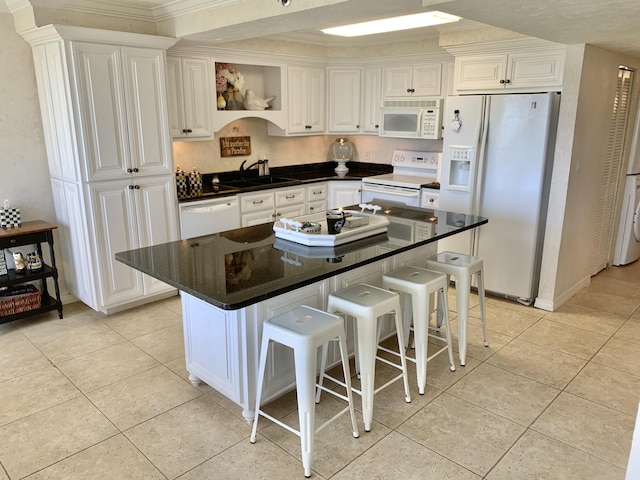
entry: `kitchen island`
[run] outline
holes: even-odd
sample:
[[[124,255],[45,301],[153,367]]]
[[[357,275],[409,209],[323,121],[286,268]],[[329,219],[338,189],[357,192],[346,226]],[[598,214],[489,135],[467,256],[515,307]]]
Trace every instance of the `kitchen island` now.
[[[270,223],[118,253],[115,259],[181,290],[186,363],[190,381],[195,384],[204,381],[242,407],[244,417],[249,421],[253,420],[262,321],[302,304],[324,310],[329,293],[361,281],[379,286],[384,272],[409,264],[422,266],[427,257],[436,253],[438,240],[486,224],[487,219],[470,215],[416,208],[393,204],[383,205],[377,215],[384,215],[389,221],[387,232],[333,247],[311,247],[277,238]],[[277,344],[270,352],[265,383],[264,401],[270,401],[295,387],[295,378],[292,351]],[[329,360],[338,362],[339,352],[329,349]],[[390,322],[385,322],[382,334],[390,334],[393,328]]]

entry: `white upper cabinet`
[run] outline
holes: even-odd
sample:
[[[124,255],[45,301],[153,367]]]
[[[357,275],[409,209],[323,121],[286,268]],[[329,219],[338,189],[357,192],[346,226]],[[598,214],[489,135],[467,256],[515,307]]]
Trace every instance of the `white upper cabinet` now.
[[[327,133],[348,134],[361,133],[378,135],[379,125],[382,82],[382,67],[366,66],[362,68],[329,67],[328,72],[328,120]]]
[[[327,129],[328,133],[359,133],[361,128],[361,84],[362,70],[358,68],[347,69],[339,68],[330,68],[328,71],[328,125]]]
[[[202,139],[210,138],[212,134],[211,119],[211,113],[214,108],[212,101],[212,82],[210,72],[211,61],[206,58],[199,58],[167,56],[167,92],[170,128],[173,139],[189,139],[193,138]]]
[[[487,45],[480,44],[471,46],[450,48],[455,57],[454,90],[458,92],[471,93],[478,93],[509,90],[514,92],[557,91],[561,90],[563,78],[566,47],[558,45],[529,40],[519,40],[520,41],[503,42]]]
[[[404,66],[390,66],[385,68],[384,75],[384,98],[407,97],[440,96],[441,92],[442,63],[430,63]]]
[[[166,139],[170,137],[167,124],[164,51],[154,49],[74,42],[73,46],[75,69],[85,148],[82,154],[87,156],[81,164],[86,165],[86,179],[90,181],[125,178],[132,174],[147,175],[172,173],[171,156]]]
[[[287,124],[285,129],[281,129],[274,125],[269,123],[268,134],[277,136],[290,135],[316,135],[325,133],[325,68],[290,65],[287,69]]]

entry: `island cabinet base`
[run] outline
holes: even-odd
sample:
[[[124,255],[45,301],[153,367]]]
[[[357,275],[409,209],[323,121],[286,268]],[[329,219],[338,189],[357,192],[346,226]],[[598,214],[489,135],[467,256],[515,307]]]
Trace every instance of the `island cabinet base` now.
[[[325,310],[329,294],[345,287],[362,282],[380,286],[384,273],[404,265],[424,266],[426,258],[436,253],[438,244],[432,243],[359,267],[325,280],[301,287],[290,292],[235,310],[224,310],[182,291],[182,303],[186,364],[190,380],[195,386],[203,381],[242,407],[242,415],[249,422],[253,422],[255,403],[260,342],[264,320],[303,304]],[[295,388],[295,373],[292,349],[275,343],[269,351],[264,385],[263,402],[266,403],[290,391]],[[331,366],[340,362],[339,351],[335,345],[330,345],[328,362]],[[353,354],[353,322],[347,322],[347,340],[349,355]],[[395,333],[390,317],[382,324],[382,337]],[[320,349],[317,356],[320,365]],[[406,308],[404,314],[411,314]]]

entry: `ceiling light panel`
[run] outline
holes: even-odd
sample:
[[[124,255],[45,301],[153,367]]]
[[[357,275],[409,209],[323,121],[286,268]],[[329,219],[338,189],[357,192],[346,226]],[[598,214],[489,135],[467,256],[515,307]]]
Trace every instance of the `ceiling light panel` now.
[[[382,33],[418,28],[459,21],[460,17],[437,11],[421,13],[389,18],[323,29],[322,32],[328,34],[349,37],[361,36]]]

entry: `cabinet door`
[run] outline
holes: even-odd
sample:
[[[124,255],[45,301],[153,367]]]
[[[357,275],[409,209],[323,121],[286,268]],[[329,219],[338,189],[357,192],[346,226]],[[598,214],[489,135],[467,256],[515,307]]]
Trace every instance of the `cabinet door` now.
[[[211,99],[211,83],[209,79],[209,65],[207,59],[191,58],[182,59],[183,83],[182,81],[183,88],[182,95],[184,110],[184,118],[185,122],[183,128],[187,130],[186,137],[211,137],[211,129],[210,112],[214,108]]]
[[[244,227],[267,223],[275,221],[275,214],[273,210],[263,210],[261,211],[253,212],[241,214],[241,226]]]
[[[136,221],[138,228],[138,247],[143,247],[165,243],[178,240],[178,215],[175,207],[177,203],[175,187],[172,176],[160,176],[162,177],[140,178],[136,179],[134,185]],[[156,279],[143,274],[144,291],[146,295],[167,291],[174,288]]]
[[[457,57],[455,60],[455,78],[454,82],[457,90],[501,89],[505,86],[499,82],[505,79],[508,56],[505,54],[489,55],[463,57]]]
[[[167,72],[166,78],[167,88],[167,100],[169,127],[172,138],[179,138],[183,136],[184,112],[181,95],[184,90],[182,83],[182,76],[181,59],[167,56],[167,67],[166,65]]]
[[[309,70],[309,79],[307,95],[308,106],[307,117],[307,121],[310,128],[306,131],[313,133],[323,133],[325,130],[325,103],[326,99],[325,82],[325,69],[313,68]]]
[[[516,53],[509,55],[508,73],[506,78],[511,81],[507,84],[507,88],[556,87],[561,87],[563,82],[564,62],[565,57],[564,52],[545,52],[540,54],[522,53]]]
[[[434,64],[417,65],[413,67],[412,73],[411,96],[441,96],[441,90],[442,68],[442,63],[432,63]]]
[[[163,50],[123,47],[122,51],[128,124],[127,128],[130,148],[127,168],[139,168],[139,175],[150,175],[169,174],[173,172],[170,144],[170,135],[167,118],[166,90],[164,54]]]
[[[309,101],[307,92],[308,90],[308,82],[309,72],[307,68],[302,67],[288,66],[288,133],[306,133],[308,124],[308,105]]]
[[[380,111],[382,91],[382,70],[380,67],[364,68],[362,101],[361,132],[377,135],[379,133],[380,119]]]
[[[102,310],[116,304],[133,300],[143,295],[142,276],[137,271],[122,263],[115,260],[115,253],[132,249],[138,247],[137,234],[137,216],[135,212],[133,190],[129,189],[130,183],[127,179],[118,181],[98,182],[89,186],[91,193],[95,226],[94,240],[98,251],[98,280],[100,287],[98,291],[98,309]]]
[[[77,42],[72,45],[75,65],[75,77],[82,128],[84,136],[84,148],[80,149],[81,163],[86,166],[85,174],[88,181],[125,178],[130,175],[125,171],[129,166],[130,149],[126,118],[125,99],[122,84],[121,56],[119,47],[110,45]]]
[[[330,183],[329,191],[330,197],[329,204],[329,208],[337,208],[361,203],[361,181],[335,181]]]
[[[384,88],[384,97],[406,97],[410,94],[409,89],[411,88],[412,76],[412,66],[400,66],[396,67],[385,67]]]
[[[328,129],[329,133],[358,133],[360,130],[361,96],[361,69],[330,69],[329,74],[328,99]]]

